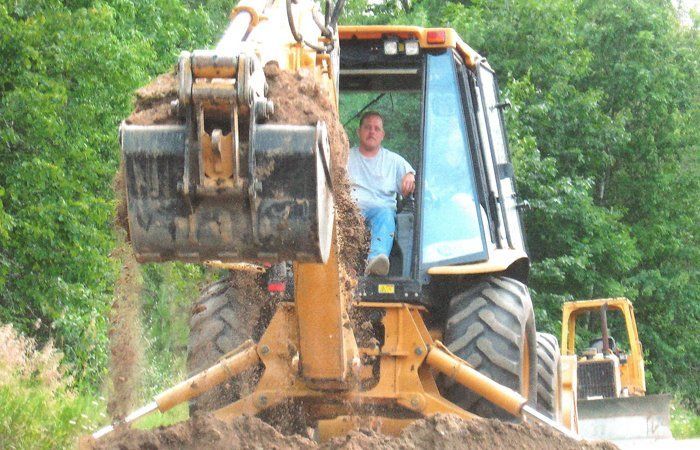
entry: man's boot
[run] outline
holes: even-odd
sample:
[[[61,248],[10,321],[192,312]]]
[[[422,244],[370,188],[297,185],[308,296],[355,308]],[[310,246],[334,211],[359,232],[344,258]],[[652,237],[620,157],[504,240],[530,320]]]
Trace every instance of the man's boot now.
[[[372,275],[385,276],[388,274],[390,265],[389,258],[385,255],[381,254],[369,260],[365,270],[365,275]]]

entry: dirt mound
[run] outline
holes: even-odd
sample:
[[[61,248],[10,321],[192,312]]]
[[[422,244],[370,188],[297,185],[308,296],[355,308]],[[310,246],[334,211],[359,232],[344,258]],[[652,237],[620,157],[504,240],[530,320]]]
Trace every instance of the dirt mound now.
[[[256,418],[243,416],[229,423],[225,423],[207,415],[196,415],[191,420],[166,427],[162,427],[152,430],[118,430],[104,439],[92,444],[93,449],[117,449],[121,450],[142,449],[171,449],[190,450],[211,449],[215,450],[248,449],[301,449],[310,448],[315,446],[311,440],[297,435],[293,436],[284,436],[271,426]]]
[[[140,88],[136,92],[136,104],[135,109],[132,113],[125,121],[129,124],[141,125],[168,124],[178,123],[178,119],[171,106],[171,102],[177,98],[177,81],[174,73],[166,73],[160,75],[149,84]]]
[[[615,450],[616,446],[606,442],[576,442],[542,426],[535,424],[511,424],[494,420],[464,421],[455,416],[440,415],[417,421],[408,427],[397,437],[390,437],[371,430],[355,431],[320,445],[306,437],[298,435],[286,436],[278,432],[275,428],[256,418],[243,416],[226,423],[219,421],[211,416],[197,415],[190,420],[168,427],[162,427],[152,430],[121,430],[94,445],[94,449],[159,449],[163,448],[196,449],[303,449],[310,448],[356,450],[374,449],[378,450],[401,449],[443,449],[448,450],[473,448],[482,450],[521,449],[555,450],[580,449]]]
[[[354,431],[345,436],[336,438],[320,446],[323,449],[363,450],[370,449],[384,450],[395,449],[443,449],[447,450],[462,449],[496,450],[505,449],[572,450],[584,449],[615,450],[616,446],[607,442],[591,442],[585,441],[577,442],[541,425],[533,423],[523,424],[506,423],[496,420],[479,420],[465,421],[456,416],[446,415],[437,415],[430,418],[418,420],[403,430],[398,437],[391,437],[369,430]]]

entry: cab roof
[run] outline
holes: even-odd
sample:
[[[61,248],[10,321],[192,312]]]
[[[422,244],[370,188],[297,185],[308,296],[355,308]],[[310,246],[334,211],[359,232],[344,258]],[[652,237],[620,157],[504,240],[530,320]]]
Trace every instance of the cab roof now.
[[[475,68],[478,60],[483,58],[476,51],[469,46],[460,38],[455,30],[451,28],[427,28],[414,26],[392,25],[374,25],[372,26],[338,26],[339,38],[341,41],[350,39],[369,40],[378,40],[390,37],[397,37],[404,40],[409,39],[416,39],[422,49],[428,49],[453,48],[462,56],[466,65],[471,68]]]

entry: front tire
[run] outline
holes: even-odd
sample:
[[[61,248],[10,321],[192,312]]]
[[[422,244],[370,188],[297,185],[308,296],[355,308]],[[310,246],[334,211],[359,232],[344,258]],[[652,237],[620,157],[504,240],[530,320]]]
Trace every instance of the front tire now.
[[[232,273],[230,277],[211,284],[205,289],[193,309],[193,314],[190,320],[190,331],[188,343],[187,370],[191,376],[215,364],[225,355],[253,337],[254,329],[260,315],[261,302],[254,298],[250,298],[250,287],[243,284],[247,289],[241,289],[241,276],[249,275]],[[230,380],[214,388],[190,401],[190,416],[196,411],[214,411],[239,399],[250,390],[255,380],[256,372],[254,368],[238,376],[235,381]]]
[[[558,373],[560,354],[559,344],[557,338],[553,335],[545,333],[537,333],[537,375],[538,379],[537,390],[537,409],[542,412],[550,418],[557,420],[559,415],[560,392],[559,385],[559,377]]]
[[[493,380],[514,390],[529,399],[528,403],[533,404],[536,393],[537,373],[536,337],[533,308],[527,287],[518,281],[503,276],[488,276],[466,291],[455,296],[450,301],[444,336],[445,343],[449,350],[480,372]],[[459,384],[447,382],[443,384],[444,397],[465,409],[483,417],[505,420],[514,420],[511,415],[494,404]]]

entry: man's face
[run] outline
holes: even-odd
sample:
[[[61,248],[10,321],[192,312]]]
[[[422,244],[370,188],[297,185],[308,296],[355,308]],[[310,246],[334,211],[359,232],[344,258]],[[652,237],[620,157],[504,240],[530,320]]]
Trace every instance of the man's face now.
[[[358,130],[358,134],[361,147],[366,150],[375,150],[380,147],[384,137],[383,122],[379,116],[369,116],[363,121]]]

